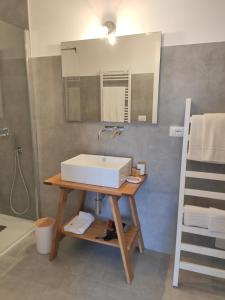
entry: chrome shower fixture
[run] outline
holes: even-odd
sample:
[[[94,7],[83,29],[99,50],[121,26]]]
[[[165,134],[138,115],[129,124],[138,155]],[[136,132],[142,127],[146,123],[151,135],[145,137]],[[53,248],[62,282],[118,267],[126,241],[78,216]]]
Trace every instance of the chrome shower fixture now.
[[[9,136],[9,129],[7,128],[0,128],[0,137],[4,137]]]

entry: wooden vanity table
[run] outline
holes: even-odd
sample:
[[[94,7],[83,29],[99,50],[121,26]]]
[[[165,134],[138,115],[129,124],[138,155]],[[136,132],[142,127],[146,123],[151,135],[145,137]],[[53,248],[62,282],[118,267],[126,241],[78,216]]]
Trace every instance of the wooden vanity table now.
[[[138,184],[134,184],[125,182],[120,188],[111,188],[99,186],[70,182],[61,180],[61,175],[58,174],[44,181],[45,184],[60,187],[60,196],[57,213],[56,224],[56,228],[52,243],[52,246],[50,254],[50,260],[53,260],[57,255],[59,243],[62,237],[67,236],[94,242],[120,248],[126,279],[128,283],[131,283],[133,276],[133,269],[131,261],[131,254],[137,245],[141,254],[144,249],[144,245],[137,211],[135,201],[135,195],[145,180],[147,176],[141,176],[142,181]],[[106,222],[101,220],[96,220],[82,235],[76,234],[70,232],[64,231],[64,223],[63,225],[64,212],[68,194],[74,190],[80,190],[80,195],[79,210],[82,209],[85,199],[86,192],[95,192],[108,195],[116,228],[118,239],[107,241],[102,240],[104,239],[96,239],[96,237],[103,236],[106,228]],[[133,225],[129,227],[126,233],[124,233],[118,202],[123,195],[128,198],[130,206]]]

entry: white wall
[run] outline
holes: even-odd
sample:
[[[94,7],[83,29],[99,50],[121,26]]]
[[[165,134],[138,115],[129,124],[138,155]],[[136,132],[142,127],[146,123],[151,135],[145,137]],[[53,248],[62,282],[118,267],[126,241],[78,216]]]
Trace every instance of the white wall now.
[[[31,38],[32,57],[59,55],[60,51],[59,43],[66,41],[100,37],[101,33],[99,30],[100,26],[104,20],[115,18],[117,26],[117,34],[122,35],[146,32],[162,31],[164,35],[164,45],[175,45],[225,41],[225,19],[224,15],[225,9],[225,0],[117,0],[28,0],[29,4],[29,11]]]

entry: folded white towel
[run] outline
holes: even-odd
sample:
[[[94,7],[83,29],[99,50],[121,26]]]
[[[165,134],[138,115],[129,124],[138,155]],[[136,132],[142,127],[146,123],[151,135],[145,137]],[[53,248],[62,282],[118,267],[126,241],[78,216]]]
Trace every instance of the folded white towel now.
[[[188,159],[190,160],[201,161],[202,159],[202,154],[203,134],[203,115],[193,115],[191,118],[191,126],[189,144],[188,155]]]
[[[218,209],[210,207],[209,212],[210,210],[209,217],[209,230],[213,232],[225,233],[225,210]]]
[[[207,208],[195,206],[187,205],[185,205],[184,208],[184,225],[189,226],[193,226],[197,227],[208,228],[209,213],[209,209]]]
[[[225,114],[223,113],[219,113],[215,114],[204,114],[203,120],[202,135],[203,133],[202,141],[203,139],[202,152],[202,160],[204,161],[216,163],[225,163]]]
[[[77,234],[83,234],[90,226],[94,221],[95,220],[94,216],[89,213],[88,213],[81,211],[80,211],[78,216],[75,216],[68,224],[64,226],[64,230],[70,232]]]

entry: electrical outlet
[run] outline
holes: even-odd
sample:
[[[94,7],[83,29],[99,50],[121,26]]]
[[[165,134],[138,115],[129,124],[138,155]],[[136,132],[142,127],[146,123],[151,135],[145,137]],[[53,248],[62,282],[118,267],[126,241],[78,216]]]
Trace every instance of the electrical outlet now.
[[[184,127],[178,126],[170,126],[170,128],[169,135],[173,137],[183,137],[184,133]]]

